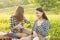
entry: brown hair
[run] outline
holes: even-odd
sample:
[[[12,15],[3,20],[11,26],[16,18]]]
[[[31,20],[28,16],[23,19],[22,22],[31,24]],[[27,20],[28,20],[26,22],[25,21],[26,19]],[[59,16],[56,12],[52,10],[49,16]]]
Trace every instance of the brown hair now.
[[[43,12],[43,13],[42,17],[47,20],[48,20],[47,15],[46,17],[45,13],[42,8],[38,8],[35,10],[42,12]]]
[[[14,17],[15,17],[17,21],[23,21],[24,16],[23,15],[24,11],[23,7],[21,7],[19,6],[16,11]]]

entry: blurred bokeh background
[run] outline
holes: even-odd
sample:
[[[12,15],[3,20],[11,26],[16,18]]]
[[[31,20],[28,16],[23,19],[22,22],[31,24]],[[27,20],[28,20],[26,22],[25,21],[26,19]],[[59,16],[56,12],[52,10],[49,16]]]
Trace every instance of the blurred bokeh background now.
[[[25,12],[24,11],[25,16],[30,22],[34,22],[36,20],[35,9],[38,7],[42,7],[44,10],[49,20],[51,25],[50,26],[49,33],[48,31],[49,35],[49,40],[60,40],[60,0],[0,0],[0,32],[10,32],[10,28],[9,19],[10,16],[15,13],[15,11],[18,6],[22,6],[24,8]],[[28,28],[32,29],[33,25],[34,24],[26,24],[25,22],[24,26]]]

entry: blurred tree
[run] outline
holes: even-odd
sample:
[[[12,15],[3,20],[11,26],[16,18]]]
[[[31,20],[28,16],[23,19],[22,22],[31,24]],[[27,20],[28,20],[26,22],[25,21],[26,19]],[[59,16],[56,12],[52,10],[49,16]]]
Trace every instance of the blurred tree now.
[[[41,7],[46,10],[50,10],[52,8],[56,7],[60,7],[59,4],[60,6],[60,0],[0,0],[0,8],[9,7],[13,6],[24,5],[29,4],[29,3],[34,5],[35,3],[36,5],[37,6]],[[31,4],[31,6],[32,6],[32,5]]]
[[[34,1],[38,1],[36,0],[28,0],[29,3],[37,3]]]
[[[43,8],[46,10],[49,10],[49,8],[52,8],[56,6],[56,4],[57,0],[29,0],[29,3],[34,3],[38,4]]]
[[[29,4],[28,0],[23,0],[23,4]]]

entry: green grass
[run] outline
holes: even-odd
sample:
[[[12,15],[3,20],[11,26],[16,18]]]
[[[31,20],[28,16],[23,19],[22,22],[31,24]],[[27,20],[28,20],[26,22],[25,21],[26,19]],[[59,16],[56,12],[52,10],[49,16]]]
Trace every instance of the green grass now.
[[[54,13],[52,12],[46,12],[46,14],[49,19],[51,25],[50,26],[49,34],[50,38],[50,40],[60,40],[60,14],[58,15],[54,14],[50,14],[50,15],[47,13]],[[9,18],[14,12],[15,11],[10,11],[8,12],[4,12],[0,13],[0,32],[10,32],[10,29]],[[34,11],[29,9],[30,10],[26,9],[25,12],[25,14],[24,14],[27,19],[31,22],[33,22],[37,19],[35,13],[35,9]],[[33,25],[34,24],[26,24],[26,22],[24,26],[28,28],[32,29]]]

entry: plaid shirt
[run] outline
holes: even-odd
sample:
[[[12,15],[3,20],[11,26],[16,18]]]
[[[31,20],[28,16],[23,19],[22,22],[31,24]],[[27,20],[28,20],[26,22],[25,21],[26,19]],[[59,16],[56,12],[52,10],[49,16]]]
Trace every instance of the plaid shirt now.
[[[50,26],[50,22],[47,20],[46,20],[39,26],[37,25],[37,21],[35,21],[33,29],[33,31],[35,31],[39,34],[41,34],[43,36],[47,36],[48,34],[48,30]]]
[[[13,16],[11,16],[10,19],[11,31],[14,32],[16,31],[12,29],[18,24],[16,18]],[[27,20],[25,17],[23,21],[21,24],[23,26],[25,21],[25,23],[31,23],[28,21]]]

